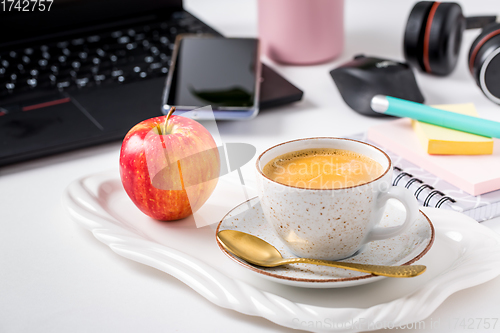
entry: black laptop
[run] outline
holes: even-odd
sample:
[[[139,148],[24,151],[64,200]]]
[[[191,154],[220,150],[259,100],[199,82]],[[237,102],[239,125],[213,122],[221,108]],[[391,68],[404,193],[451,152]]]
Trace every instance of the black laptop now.
[[[17,6],[15,0],[12,7],[0,12],[0,166],[51,154],[123,138],[132,126],[145,119],[161,115],[161,97],[176,35],[180,33],[205,33],[220,34],[183,9],[181,0],[57,0],[31,1],[29,7]],[[264,65],[260,109],[301,100],[303,92]],[[8,8],[12,2],[6,1]]]

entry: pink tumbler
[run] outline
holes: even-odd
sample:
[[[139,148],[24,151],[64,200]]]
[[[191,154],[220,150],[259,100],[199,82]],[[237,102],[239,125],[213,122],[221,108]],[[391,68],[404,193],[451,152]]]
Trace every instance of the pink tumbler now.
[[[332,59],[342,52],[344,41],[343,12],[344,0],[258,0],[259,36],[262,49],[265,54],[272,59],[281,63],[302,65],[322,63]]]

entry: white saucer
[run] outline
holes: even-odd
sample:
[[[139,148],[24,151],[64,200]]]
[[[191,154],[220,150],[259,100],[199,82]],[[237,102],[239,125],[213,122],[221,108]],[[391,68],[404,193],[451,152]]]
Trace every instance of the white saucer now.
[[[259,275],[279,283],[302,287],[315,288],[338,288],[364,284],[376,281],[385,277],[331,267],[302,264],[295,264],[269,268],[252,265],[228,252],[217,240],[220,249],[230,258],[242,266]],[[383,265],[408,265],[414,263],[427,253],[433,244],[435,235],[433,225],[427,216],[420,211],[420,215],[417,221],[404,233],[389,239],[371,242],[365,245],[360,253],[343,261],[348,262]],[[233,208],[222,220],[218,225],[217,232],[228,229],[242,231],[262,238],[277,248],[284,258],[296,258],[276,235],[273,229],[266,221],[260,205],[259,199],[255,197]],[[402,205],[398,202],[389,201],[382,220],[380,226],[387,227],[401,224],[405,217],[405,211]]]

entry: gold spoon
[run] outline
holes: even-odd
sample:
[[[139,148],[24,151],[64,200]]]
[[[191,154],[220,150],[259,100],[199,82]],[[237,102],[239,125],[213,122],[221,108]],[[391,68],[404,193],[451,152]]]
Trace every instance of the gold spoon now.
[[[295,263],[304,263],[335,267],[363,272],[381,276],[394,277],[412,277],[420,275],[426,270],[426,266],[422,265],[400,266],[389,266],[362,264],[303,258],[284,259],[275,247],[263,240],[255,236],[242,232],[234,230],[224,230],[217,233],[217,238],[224,248],[238,257],[248,262],[259,266],[268,267],[273,267]]]

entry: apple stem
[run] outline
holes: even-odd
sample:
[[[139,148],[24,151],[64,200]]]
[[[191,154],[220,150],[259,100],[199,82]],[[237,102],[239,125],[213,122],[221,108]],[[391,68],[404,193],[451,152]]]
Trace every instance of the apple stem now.
[[[168,134],[168,122],[172,114],[175,112],[176,109],[173,105],[167,114],[164,124],[163,129],[163,133],[161,134]]]

